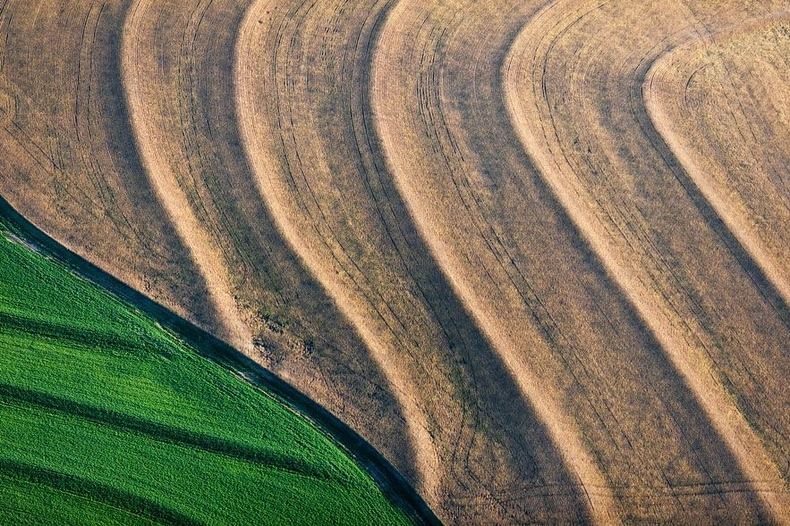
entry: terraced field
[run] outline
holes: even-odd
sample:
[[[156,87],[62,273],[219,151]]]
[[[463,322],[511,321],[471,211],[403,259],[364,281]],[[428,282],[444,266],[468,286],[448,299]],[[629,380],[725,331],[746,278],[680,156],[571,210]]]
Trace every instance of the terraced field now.
[[[363,436],[390,460],[445,523],[591,522],[752,523],[790,522],[790,395],[790,235],[790,11],[784,1],[450,0],[7,0],[0,5],[0,195],[55,239],[142,293],[224,340],[302,391]]]

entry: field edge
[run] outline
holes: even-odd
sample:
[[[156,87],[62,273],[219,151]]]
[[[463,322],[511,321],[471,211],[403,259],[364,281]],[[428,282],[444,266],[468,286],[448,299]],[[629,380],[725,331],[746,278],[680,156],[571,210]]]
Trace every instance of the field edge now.
[[[306,419],[350,456],[373,480],[387,498],[417,524],[437,525],[442,524],[435,514],[399,471],[379,452],[360,435],[328,410],[270,371],[252,360],[229,344],[190,322],[73,252],[21,215],[4,197],[0,195],[0,223],[5,222],[11,233],[31,244],[45,255],[56,260],[80,277],[100,287],[149,316],[167,331],[184,342],[200,355],[226,368],[254,386],[273,396],[287,408]]]

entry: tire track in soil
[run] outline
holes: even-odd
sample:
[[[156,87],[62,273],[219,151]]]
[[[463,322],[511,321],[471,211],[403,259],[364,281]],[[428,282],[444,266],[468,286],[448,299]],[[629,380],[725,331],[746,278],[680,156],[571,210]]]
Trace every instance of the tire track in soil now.
[[[443,518],[452,522],[491,520],[509,521],[552,516],[584,516],[578,484],[563,471],[538,422],[513,383],[510,372],[502,366],[437,267],[411,223],[378,150],[367,99],[375,42],[392,2],[293,2],[288,5],[260,2],[251,9],[237,49],[239,119],[250,159],[260,178],[261,195],[269,205],[287,239],[355,324],[401,394],[407,417],[414,429],[413,440],[421,456],[418,488]],[[515,508],[505,500],[524,488],[525,501]]]
[[[192,226],[201,229],[207,260],[226,275],[216,283],[236,306],[228,312],[251,333],[245,352],[260,363],[277,371],[360,431],[405,472],[413,471],[413,452],[408,442],[390,438],[404,436],[404,419],[387,382],[351,326],[342,317],[332,301],[305,271],[297,258],[280,237],[272,219],[254,189],[255,182],[241,146],[235,110],[233,74],[236,36],[249,4],[222,0],[202,0],[190,2],[160,2],[146,4],[148,10],[140,15],[148,33],[145,45],[151,57],[159,57],[161,67],[148,74],[141,104],[146,104],[146,129],[140,135],[155,139],[153,146],[160,162],[153,175],[183,190],[179,206],[193,217]],[[163,162],[169,171],[160,170]]]
[[[605,14],[627,9],[614,2],[586,3],[589,9],[579,16],[580,5],[556,2],[523,31],[513,49],[507,78],[510,113],[524,144],[559,199],[634,306],[662,344],[662,348],[692,392],[770,514],[780,520],[786,509],[786,483],[762,440],[767,436],[743,416],[754,403],[749,401],[767,382],[776,400],[781,390],[755,349],[763,349],[773,356],[781,349],[781,335],[787,333],[786,310],[760,277],[755,278],[753,265],[694,188],[690,188],[660,137],[650,126],[641,96],[644,79],[654,61],[679,41],[694,36],[693,24],[704,18],[722,21],[733,15],[734,9],[693,13],[684,6],[664,11],[658,20],[640,15],[639,20],[657,22],[643,32],[615,33],[637,19],[623,16],[612,32],[597,31],[608,39],[590,39],[601,48],[580,39],[582,52],[568,44],[574,36],[606,22]],[[600,50],[635,50],[629,57],[592,61],[582,76],[566,75],[555,60],[571,49],[579,62]],[[651,174],[649,191],[658,194],[648,203],[626,190],[634,188],[635,174]],[[575,118],[588,130],[589,144],[585,157],[569,139]],[[607,92],[574,105],[582,91],[597,79]],[[762,315],[731,313],[725,318],[720,309],[746,303]],[[650,221],[662,208],[683,222]],[[700,247],[719,259],[701,268]],[[623,108],[606,93],[629,92]],[[616,150],[608,136],[616,128],[622,146]],[[616,174],[630,176],[631,182],[615,184]],[[577,107],[576,117],[565,115],[564,107]],[[605,70],[609,63],[623,64],[618,71]],[[556,93],[563,93],[563,106],[556,105]],[[599,175],[594,187],[589,175]],[[659,39],[650,32],[665,31]],[[743,339],[746,335],[753,341],[747,346]],[[689,239],[700,244],[689,248]],[[781,352],[776,363],[782,369]],[[608,103],[606,111],[595,108]]]
[[[214,316],[198,299],[205,291],[204,285],[195,272],[155,200],[140,167],[139,158],[132,144],[118,63],[120,28],[128,1],[58,2],[40,10],[41,2],[18,2],[9,0],[2,5],[2,71],[0,78],[5,94],[14,101],[14,115],[0,127],[3,166],[0,191],[30,217],[67,244],[135,286],[162,299],[165,303],[205,325]],[[58,53],[41,53],[54,34],[58,35]]]

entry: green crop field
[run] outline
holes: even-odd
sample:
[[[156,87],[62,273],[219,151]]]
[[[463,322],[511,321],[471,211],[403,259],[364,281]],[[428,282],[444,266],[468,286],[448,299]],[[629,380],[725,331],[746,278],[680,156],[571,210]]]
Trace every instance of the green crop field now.
[[[342,449],[312,423],[226,367],[197,353],[151,318],[19,240],[0,221],[0,487],[0,524],[139,523],[161,522],[189,524],[366,523],[408,523],[407,516],[386,497],[371,477]]]

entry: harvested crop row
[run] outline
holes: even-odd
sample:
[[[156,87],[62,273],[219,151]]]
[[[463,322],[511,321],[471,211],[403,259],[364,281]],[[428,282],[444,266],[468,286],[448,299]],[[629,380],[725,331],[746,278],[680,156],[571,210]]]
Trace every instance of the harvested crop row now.
[[[218,314],[216,331],[226,340],[243,349],[251,344],[252,337],[240,314],[235,298],[231,295],[228,268],[202,225],[209,219],[192,211],[192,205],[202,212],[206,205],[189,179],[197,171],[203,173],[208,168],[203,160],[204,151],[194,146],[195,118],[202,116],[187,105],[197,86],[183,83],[193,78],[195,68],[190,59],[194,51],[196,24],[200,24],[206,9],[199,3],[190,11],[182,5],[139,0],[133,4],[125,22],[121,52],[123,81],[129,107],[130,119],[140,154],[151,184],[176,231],[205,279],[209,294],[207,300]]]
[[[653,62],[684,41],[717,32],[715,28],[768,15],[781,8],[781,3],[757,2],[702,3],[689,6],[682,2],[644,5],[624,2],[560,2],[547,6],[523,30],[515,42],[505,72],[505,94],[514,125],[525,146],[560,203],[656,338],[664,352],[736,462],[742,479],[751,486],[769,517],[787,516],[786,471],[788,422],[786,415],[787,336],[790,324],[787,306],[771,277],[740,242],[746,236],[728,230],[728,221],[676,159],[648,116],[643,98],[643,84]]]
[[[379,131],[394,174],[421,231],[445,271],[515,377],[568,464],[587,488],[592,515],[605,522],[619,518],[658,520],[688,518],[698,511],[700,519],[716,512],[729,519],[764,516],[757,494],[735,495],[720,483],[744,479],[740,466],[722,439],[710,433],[712,423],[672,363],[661,351],[650,326],[645,323],[585,239],[524,153],[518,136],[511,130],[500,81],[510,47],[524,25],[530,25],[541,5],[515,1],[508,9],[492,2],[434,2],[427,4],[404,1],[392,10],[374,58],[373,106]],[[689,494],[690,487],[705,488],[708,495]]]
[[[785,266],[790,259],[790,231],[784,227],[790,223],[790,195],[789,191],[790,141],[785,140],[790,133],[790,11],[786,11],[726,27],[717,33],[705,33],[661,57],[652,67],[645,80],[644,95],[651,120],[683,166],[728,227],[744,246],[786,302],[790,301],[790,284]]]
[[[582,492],[565,469],[512,377],[455,295],[449,277],[443,274],[420,237],[383,161],[375,135],[367,88],[375,44],[393,2],[259,2],[249,12],[238,42],[237,98],[242,136],[259,181],[261,198],[269,205],[285,237],[357,327],[392,384],[396,386],[410,429],[418,466],[411,478],[441,516],[454,521],[518,520],[524,517],[522,508],[537,517],[585,516]]]

